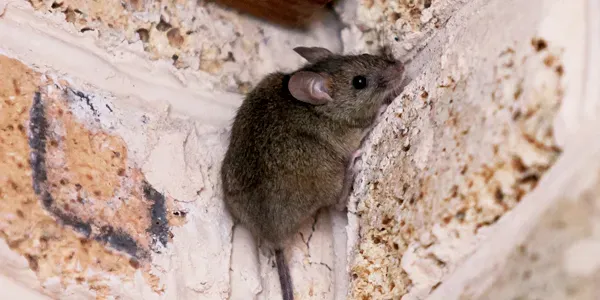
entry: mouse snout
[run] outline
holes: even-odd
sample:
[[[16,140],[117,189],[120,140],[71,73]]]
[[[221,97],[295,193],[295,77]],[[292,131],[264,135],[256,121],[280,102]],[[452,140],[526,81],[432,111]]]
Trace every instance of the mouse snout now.
[[[383,80],[385,83],[385,94],[384,103],[389,105],[399,94],[401,91],[401,85],[404,79],[404,75],[405,69],[404,64],[398,61],[395,61],[391,63],[383,70],[382,75]]]
[[[397,61],[395,61],[395,62],[391,64],[385,69],[383,73],[383,77],[386,82],[391,83],[397,82],[402,80],[404,72],[404,66],[401,62]]]

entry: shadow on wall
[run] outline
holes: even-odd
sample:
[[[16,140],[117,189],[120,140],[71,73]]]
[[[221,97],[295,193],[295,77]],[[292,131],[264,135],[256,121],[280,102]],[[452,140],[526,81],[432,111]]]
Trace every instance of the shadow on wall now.
[[[275,0],[213,0],[218,4],[235,9],[240,12],[245,13],[264,20],[288,27],[293,27],[305,29],[310,23],[321,17],[326,5],[332,2],[332,0],[289,0],[285,1]]]

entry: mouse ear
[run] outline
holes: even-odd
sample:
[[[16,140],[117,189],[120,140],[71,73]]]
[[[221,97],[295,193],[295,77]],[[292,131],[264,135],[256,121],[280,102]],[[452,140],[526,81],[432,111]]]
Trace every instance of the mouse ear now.
[[[308,62],[313,63],[333,55],[334,54],[327,49],[319,47],[297,47],[293,49],[293,50],[308,61]]]
[[[319,74],[314,72],[304,71],[300,71],[293,74],[290,79],[288,84],[288,88],[293,97],[300,101],[315,105],[323,105],[332,100],[327,87],[326,78]]]

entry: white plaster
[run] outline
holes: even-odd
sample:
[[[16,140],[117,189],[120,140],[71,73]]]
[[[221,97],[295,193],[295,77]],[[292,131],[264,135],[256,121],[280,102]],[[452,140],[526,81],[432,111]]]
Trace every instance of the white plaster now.
[[[566,250],[563,255],[563,266],[569,276],[579,276],[584,277],[591,276],[600,269],[600,259],[597,254],[600,253],[600,240],[593,239],[579,240]]]

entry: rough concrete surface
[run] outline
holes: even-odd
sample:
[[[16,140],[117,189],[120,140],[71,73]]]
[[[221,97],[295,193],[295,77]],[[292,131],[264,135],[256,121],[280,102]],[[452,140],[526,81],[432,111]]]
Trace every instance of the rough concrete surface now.
[[[499,218],[518,204],[552,165],[562,150],[555,143],[553,122],[564,94],[561,82],[565,72],[561,57],[565,49],[537,35],[537,24],[545,14],[536,10],[540,3],[513,5],[504,1],[473,1],[456,15],[439,34],[445,36],[446,42],[440,45],[440,57],[431,58],[422,75],[416,78],[387,112],[384,119],[370,137],[363,165],[364,169],[355,193],[356,204],[349,222],[359,228],[351,255],[352,297],[421,299],[440,283],[444,275],[452,271],[461,260],[471,252]],[[508,16],[514,17],[511,23],[505,24],[502,32],[490,33],[493,28],[505,23]]]
[[[246,229],[234,226],[220,199],[219,166],[227,141],[229,124],[243,96],[267,72],[293,69],[303,62],[291,49],[298,45],[319,45],[341,53],[385,53],[408,62],[409,85],[387,110],[367,140],[347,214],[323,210],[303,227],[286,249],[297,299],[504,299],[512,298],[597,299],[598,264],[591,253],[597,252],[597,166],[598,144],[594,129],[598,108],[600,71],[589,66],[600,60],[600,6],[595,1],[437,0],[345,0],[335,3],[335,13],[304,31],[282,29],[204,1],[0,1],[0,234],[0,285],[13,295],[28,299],[278,299],[279,285],[272,252],[255,243]]]

